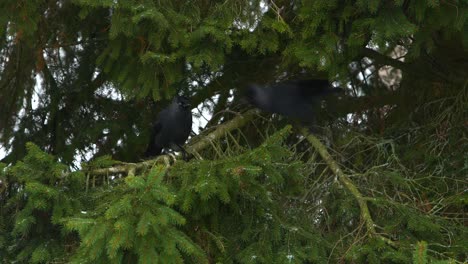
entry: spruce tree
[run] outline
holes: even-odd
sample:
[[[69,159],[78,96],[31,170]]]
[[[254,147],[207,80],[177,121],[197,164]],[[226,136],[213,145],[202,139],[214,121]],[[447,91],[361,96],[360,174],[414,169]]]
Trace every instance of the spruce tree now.
[[[462,263],[468,261],[467,196],[468,150],[467,144],[468,90],[467,85],[468,5],[466,1],[380,0],[334,1],[225,1],[123,0],[23,1],[3,0],[0,4],[0,146],[3,153],[0,164],[0,258],[3,263]],[[346,91],[341,99],[331,100],[316,113],[320,130],[312,135],[291,119],[254,110],[243,101],[244,88],[250,83],[269,84],[285,80],[326,78]],[[142,161],[156,114],[177,94],[187,94],[199,114],[210,115],[207,125],[184,146],[191,158],[186,161],[166,155]]]

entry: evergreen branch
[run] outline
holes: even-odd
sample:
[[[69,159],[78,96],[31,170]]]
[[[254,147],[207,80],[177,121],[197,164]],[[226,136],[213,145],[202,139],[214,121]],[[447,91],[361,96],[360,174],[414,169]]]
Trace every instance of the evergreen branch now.
[[[255,115],[258,114],[258,110],[253,109],[246,112],[221,125],[217,126],[217,128],[209,134],[194,138],[196,141],[190,144],[185,148],[187,152],[195,154],[207,147],[211,146],[212,142],[226,135],[226,133],[243,126],[251,120],[252,120]],[[170,166],[171,155],[160,155],[153,159],[135,163],[119,163],[119,165],[106,168],[102,168],[91,170],[88,172],[90,176],[103,176],[121,174],[130,175],[135,175],[135,173],[152,167],[156,165],[161,165]]]
[[[135,172],[150,168],[156,165],[164,165],[168,166],[170,164],[169,160],[171,156],[169,155],[159,155],[155,159],[147,160],[141,162],[135,163],[129,163],[123,162],[119,163],[119,165],[106,168],[92,169],[94,170],[89,171],[89,175],[94,176],[117,175],[115,174],[135,175]]]
[[[200,139],[195,142],[191,144],[186,148],[189,153],[194,153],[198,152],[211,145],[212,142],[224,136],[226,133],[243,126],[251,120],[257,113],[258,115],[258,110],[252,109],[240,115],[225,123],[220,125],[212,132],[207,135],[203,135]]]
[[[275,1],[271,0],[270,3],[271,4],[270,6],[274,13],[275,12],[277,16],[277,18],[278,20],[284,23],[286,23],[281,15],[282,10],[283,12],[284,6],[280,7],[273,2]]]
[[[243,54],[244,53],[237,50],[236,54],[238,53],[242,54],[242,58],[236,58],[235,60],[231,58],[226,58],[226,62],[224,66],[222,76],[217,77],[207,85],[197,89],[197,93],[191,98],[191,102],[193,105],[197,105],[203,102],[208,98],[226,89],[226,87],[230,87],[240,89],[246,87],[249,83],[261,81],[271,80],[275,79],[275,75],[277,72],[276,66],[281,62],[281,57],[277,56],[254,58],[250,55]]]
[[[337,163],[332,157],[318,138],[311,134],[305,128],[301,128],[301,133],[306,136],[309,143],[316,149],[319,154],[324,160],[335,175],[337,175],[338,179],[348,190],[356,199],[361,210],[361,215],[366,225],[366,227],[371,236],[377,236],[386,243],[390,245],[395,247],[395,243],[389,239],[378,234],[375,229],[375,225],[371,216],[369,209],[367,205],[366,198],[361,194],[356,186],[352,181],[341,169]]]
[[[363,55],[370,58],[370,59],[374,59],[378,64],[383,65],[387,65],[400,69],[404,71],[408,71],[409,70],[409,66],[408,64],[398,60],[392,58],[382,54],[372,49],[368,48],[364,48],[363,51]]]

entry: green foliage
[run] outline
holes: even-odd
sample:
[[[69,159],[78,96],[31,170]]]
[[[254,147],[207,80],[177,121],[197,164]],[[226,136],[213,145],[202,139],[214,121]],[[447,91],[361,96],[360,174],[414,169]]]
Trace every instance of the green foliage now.
[[[203,247],[214,260],[224,263],[275,263],[302,263],[306,261],[324,261],[325,244],[313,228],[300,225],[302,211],[294,211],[288,208],[285,196],[294,196],[300,193],[302,181],[301,168],[303,164],[292,159],[293,153],[283,145],[291,131],[289,126],[269,137],[259,148],[237,156],[216,160],[204,160],[177,164],[174,168],[174,180],[178,190],[176,204],[187,217],[187,221],[197,228],[189,232]]]
[[[0,145],[8,151],[0,166],[0,259],[6,263],[250,263],[459,263],[467,261],[468,235],[466,224],[468,155],[466,151],[467,84],[468,6],[466,1],[409,0],[303,1],[228,1],[122,0],[24,1],[2,0],[0,4]],[[327,75],[343,87],[351,87],[346,98],[333,107],[342,117],[332,116],[327,125],[321,111],[316,116],[325,129],[330,154],[362,197],[358,199],[303,137],[289,128],[278,130],[276,125],[292,121],[283,117],[262,116],[214,140],[189,162],[178,161],[170,167],[104,175],[97,172],[112,166],[134,168],[144,152],[156,114],[175,93],[190,94],[192,104],[215,115],[200,138],[243,113],[242,90],[248,83],[272,83],[282,79],[321,78]],[[389,86],[384,83],[381,66],[392,66],[390,75],[400,80]],[[88,153],[94,154],[92,161],[76,165],[76,155],[85,160]],[[363,217],[363,204],[369,208],[369,216]]]
[[[95,159],[87,163],[84,163],[83,166],[83,171],[95,169],[100,168],[105,168],[110,167],[114,165],[119,164],[120,162],[113,160],[111,156],[109,155],[103,155],[105,156],[98,157]]]
[[[7,223],[1,234],[3,239],[15,238],[15,246],[9,246],[7,259],[40,263],[52,260],[82,263],[134,262],[149,263],[199,263],[213,261],[225,263],[285,263],[324,262],[332,257],[353,262],[388,263],[442,261],[438,255],[428,255],[428,244],[434,252],[448,248],[438,243],[451,243],[451,251],[443,253],[447,257],[457,258],[463,254],[467,244],[465,228],[441,217],[427,214],[397,200],[375,195],[371,205],[374,219],[384,233],[402,243],[396,248],[375,237],[368,237],[360,222],[360,212],[353,197],[336,184],[332,183],[316,205],[309,195],[330,184],[329,179],[310,179],[304,175],[314,163],[301,161],[286,144],[291,138],[291,128],[287,127],[268,137],[259,147],[250,151],[216,160],[196,160],[188,163],[178,162],[168,171],[161,167],[155,167],[143,175],[126,177],[121,183],[93,189],[83,197],[84,176],[80,173],[68,173],[65,166],[55,162],[53,157],[32,144],[28,145],[29,153],[24,160],[3,171],[1,180],[24,185],[6,203],[10,211],[16,206],[22,209],[9,217],[2,207],[2,221]],[[395,172],[387,172],[378,167],[367,175],[383,174],[387,177],[376,178],[376,185],[387,186],[387,197],[392,187],[401,194],[408,191],[417,192],[412,181]],[[394,153],[382,154],[381,150],[385,143],[375,149],[383,161],[394,162]],[[368,148],[366,157],[372,157],[373,153]],[[96,163],[109,162],[107,157]],[[86,206],[81,202],[84,198],[88,201]],[[6,244],[2,244],[2,250],[7,249]],[[61,192],[64,187],[68,192]]]
[[[185,224],[185,218],[170,207],[174,202],[175,196],[162,184],[165,174],[165,170],[159,166],[150,171],[147,176],[130,176],[125,179],[125,183],[96,198],[101,201],[105,201],[106,207],[101,206],[95,211],[82,212],[81,216],[65,219],[66,228],[71,231],[77,231],[80,236],[81,244],[71,262],[82,263],[118,263],[131,260],[134,255],[138,263],[182,263],[185,256],[194,256],[200,263],[205,262],[204,252],[195,244],[180,230],[180,226]]]
[[[53,156],[45,153],[33,144],[28,143],[28,155],[21,161],[9,168],[2,170],[6,176],[2,178],[2,184],[8,185],[8,192],[9,200],[1,202],[6,206],[2,210],[3,222],[7,228],[2,230],[2,237],[12,242],[2,243],[0,251],[5,252],[5,260],[38,263],[42,263],[46,261],[59,260],[67,257],[66,247],[73,235],[62,232],[61,222],[64,218],[75,214],[82,205],[79,198],[83,188],[84,178],[81,172],[68,173],[66,166],[55,161]]]
[[[420,56],[422,50],[431,49],[434,45],[431,33],[442,32],[444,36],[460,35],[466,29],[467,7],[466,3],[448,4],[440,4],[436,1],[429,1],[419,0],[405,1],[405,7],[402,1],[365,0],[353,4],[351,0],[345,4],[339,1],[302,1],[297,23],[301,25],[297,27],[299,31],[294,32],[295,37],[285,50],[285,54],[297,63],[307,67],[317,67],[328,71],[331,77],[337,73],[341,73],[340,67],[347,67],[349,60],[354,58],[369,42],[376,48],[385,52],[389,45],[393,48],[395,43],[402,44],[401,40],[405,40],[410,38],[415,40],[409,51],[409,55],[413,60]]]
[[[413,263],[418,264],[426,264],[427,262],[427,244],[425,241],[421,241],[416,244],[416,247],[414,251],[413,258]]]

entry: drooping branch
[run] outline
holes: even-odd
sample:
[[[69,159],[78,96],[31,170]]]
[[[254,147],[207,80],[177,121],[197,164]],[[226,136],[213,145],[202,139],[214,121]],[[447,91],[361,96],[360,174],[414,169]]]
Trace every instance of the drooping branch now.
[[[320,141],[318,138],[308,132],[304,127],[301,131],[302,134],[305,135],[308,141],[316,150],[339,180],[345,187],[354,197],[358,203],[361,211],[361,216],[365,223],[366,227],[368,231],[371,236],[376,236],[383,240],[386,243],[392,246],[395,246],[394,242],[387,238],[380,235],[376,233],[375,226],[368,207],[367,205],[366,198],[361,194],[356,186],[348,176],[342,171],[340,167],[337,163],[332,157],[329,153],[324,145]]]

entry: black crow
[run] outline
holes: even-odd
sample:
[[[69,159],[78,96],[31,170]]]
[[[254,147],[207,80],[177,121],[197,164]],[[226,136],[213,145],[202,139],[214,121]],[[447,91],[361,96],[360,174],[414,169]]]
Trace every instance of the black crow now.
[[[153,127],[148,147],[144,155],[146,157],[158,156],[164,148],[170,148],[174,150],[179,150],[184,151],[182,146],[188,138],[192,127],[192,117],[190,103],[188,98],[184,96],[176,96],[170,105],[163,109],[158,115],[157,120]]]
[[[327,80],[293,80],[274,84],[270,86],[263,87],[256,85],[251,85],[247,87],[246,96],[248,101],[256,107],[267,112],[280,114],[300,121],[306,125],[311,125],[315,124],[315,119],[317,111],[321,108],[322,100],[328,95],[338,92],[342,92],[342,89],[332,87]]]

